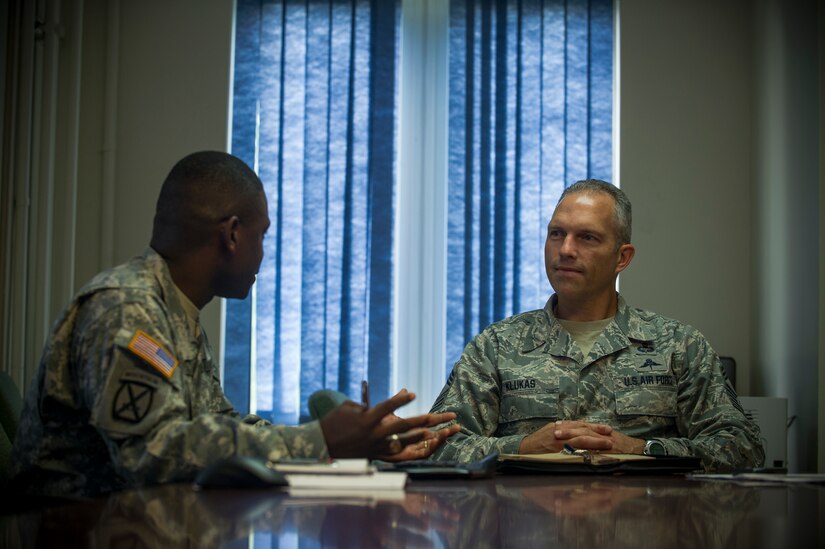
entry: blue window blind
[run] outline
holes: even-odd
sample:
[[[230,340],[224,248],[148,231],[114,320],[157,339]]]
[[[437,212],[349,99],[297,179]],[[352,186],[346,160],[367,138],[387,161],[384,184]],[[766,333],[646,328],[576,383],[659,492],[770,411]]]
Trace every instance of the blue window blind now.
[[[294,423],[306,417],[306,397],[321,387],[336,388],[357,399],[360,379],[369,378],[376,401],[390,395],[392,318],[406,312],[392,310],[399,46],[401,18],[399,2],[382,0],[237,0],[232,150],[256,169],[265,183],[273,225],[265,243],[265,258],[251,296],[246,301],[227,300],[225,338],[225,390],[238,411],[252,410],[276,422]],[[610,0],[451,0],[449,14],[449,119],[448,123],[446,365],[447,372],[471,337],[490,323],[508,315],[542,306],[551,290],[544,271],[543,247],[547,221],[564,186],[588,176],[612,180],[613,8]],[[420,93],[421,82],[411,82],[409,93]]]
[[[251,296],[243,301],[227,300],[224,356],[226,393],[238,411],[251,411],[276,422],[293,424],[305,418],[307,397],[320,387],[336,388],[356,398],[362,379],[369,378],[376,399],[388,396],[391,352],[393,223],[394,215],[396,76],[399,12],[397,2],[381,0],[312,0],[290,1],[237,0],[232,152],[254,167],[265,184],[272,226],[265,242],[265,257]]]
[[[467,342],[486,325],[512,314],[541,307],[552,291],[545,274],[543,251],[546,227],[556,202],[565,186],[589,177],[612,180],[613,34],[613,8],[611,0],[528,0],[494,1],[452,0],[450,14],[450,69],[446,373]]]

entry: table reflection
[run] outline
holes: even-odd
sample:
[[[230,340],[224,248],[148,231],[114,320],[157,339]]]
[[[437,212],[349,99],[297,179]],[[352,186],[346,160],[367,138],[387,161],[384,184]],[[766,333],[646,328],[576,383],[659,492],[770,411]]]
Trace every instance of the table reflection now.
[[[500,476],[490,480],[411,483],[405,492],[343,497],[314,497],[291,495],[282,490],[229,490],[197,491],[185,484],[124,492],[106,498],[0,517],[0,547],[154,547],[177,546],[218,547],[414,547],[480,548],[487,547],[773,547],[777,546],[822,547],[825,540],[818,523],[825,509],[825,486],[746,486],[724,483],[691,482],[680,478],[654,477],[544,477]]]

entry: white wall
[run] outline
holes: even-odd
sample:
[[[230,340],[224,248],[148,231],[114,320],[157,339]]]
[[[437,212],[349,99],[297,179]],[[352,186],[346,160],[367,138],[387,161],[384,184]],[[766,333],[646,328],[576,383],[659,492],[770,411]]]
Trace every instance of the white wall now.
[[[818,236],[822,219],[818,197],[821,192],[819,165],[819,142],[825,135],[820,132],[819,111],[822,100],[818,71],[817,8],[814,0],[761,0],[755,3],[754,20],[755,42],[755,105],[754,182],[756,223],[754,227],[754,268],[757,284],[754,294],[754,367],[755,387],[759,394],[789,398],[789,416],[796,418],[789,430],[789,464],[798,470],[815,470],[817,461],[818,439],[825,426],[818,426],[818,409],[817,378],[825,373],[820,367],[819,346],[825,327],[820,325],[820,301],[818,294],[824,272],[820,270],[820,254],[824,253]]]
[[[679,319],[698,328],[720,354],[734,357],[737,362],[737,384],[741,393],[750,394],[752,287],[750,238],[752,221],[751,194],[751,110],[750,31],[747,1],[620,0],[621,73],[620,108],[620,183],[634,205],[633,240],[638,251],[632,265],[621,277],[620,289],[631,304]]]
[[[13,53],[2,66],[4,117],[0,119],[5,141],[0,152],[2,210],[0,244],[3,292],[0,296],[0,365],[23,388],[34,375],[46,333],[73,293],[96,273],[141,252],[149,243],[156,196],[173,163],[188,153],[204,149],[228,150],[231,52],[234,8],[233,0],[51,0],[37,3],[15,0],[21,18],[8,19],[10,1],[0,4],[4,16],[0,21],[5,46]],[[217,299],[202,312],[202,323],[219,353],[220,304]],[[35,37],[35,18],[43,21],[40,38]]]
[[[815,1],[744,0],[683,2],[678,0],[621,0],[620,182],[634,203],[634,241],[639,252],[621,282],[621,290],[631,303],[689,322],[705,334],[718,352],[737,359],[737,386],[741,394],[789,397],[789,413],[798,417],[789,432],[789,464],[792,470],[816,470],[817,417],[825,403],[818,401],[816,378],[825,376],[819,352],[825,328],[821,323],[822,305],[818,294],[822,285],[819,193],[820,181],[818,149],[823,133],[818,124],[822,93],[818,86],[816,7]]]
[[[819,381],[818,404],[819,408],[818,423],[819,429],[818,444],[818,469],[819,473],[825,473],[825,435],[822,434],[825,429],[825,334],[825,290],[825,252],[821,251],[825,248],[825,10],[820,3],[818,20],[819,68],[819,248],[820,252],[819,256],[819,346],[818,375]]]
[[[84,13],[82,93],[81,108],[79,216],[78,228],[79,242],[76,280],[81,284],[100,270],[141,252],[149,243],[156,198],[164,178],[174,163],[188,153],[205,149],[228,150],[230,108],[231,46],[234,5],[233,0],[158,0],[124,1],[86,0]],[[219,352],[219,302],[216,298],[202,313],[202,321],[215,350]],[[104,203],[108,186],[114,208],[108,209]],[[118,52],[114,63],[106,63],[109,50]],[[112,149],[106,149],[107,131],[111,133],[108,144]],[[107,78],[113,74],[117,76],[107,85]]]

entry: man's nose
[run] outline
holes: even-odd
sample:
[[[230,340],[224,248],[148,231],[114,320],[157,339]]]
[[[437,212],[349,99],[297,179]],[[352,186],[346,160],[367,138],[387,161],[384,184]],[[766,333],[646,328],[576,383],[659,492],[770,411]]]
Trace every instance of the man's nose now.
[[[574,240],[571,235],[566,235],[563,240],[560,249],[560,255],[565,256],[575,256],[576,253]]]

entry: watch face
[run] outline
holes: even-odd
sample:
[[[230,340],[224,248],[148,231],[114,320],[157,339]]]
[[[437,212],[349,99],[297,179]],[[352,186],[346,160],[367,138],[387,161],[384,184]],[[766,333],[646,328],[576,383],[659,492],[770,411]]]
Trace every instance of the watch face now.
[[[655,440],[651,440],[646,442],[644,454],[652,456],[662,456],[666,455],[665,449],[662,443]]]

